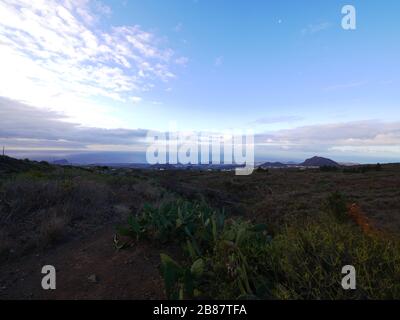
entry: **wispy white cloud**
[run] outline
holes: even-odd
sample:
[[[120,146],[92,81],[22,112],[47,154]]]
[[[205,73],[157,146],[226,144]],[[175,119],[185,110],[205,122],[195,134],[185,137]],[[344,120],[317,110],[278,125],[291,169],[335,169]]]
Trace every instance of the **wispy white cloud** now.
[[[180,57],[176,59],[175,62],[176,64],[186,66],[189,61],[190,60],[186,57]]]
[[[314,24],[310,24],[306,27],[301,30],[301,33],[304,35],[311,35],[320,32],[329,28],[332,27],[332,23],[328,22],[321,22],[323,23]]]
[[[108,16],[113,11],[99,1],[77,0],[65,0],[53,1],[5,0],[0,3],[0,87],[0,95],[27,102],[40,107],[50,107],[64,112],[75,120],[86,124],[112,126],[114,121],[104,114],[105,119],[98,121],[90,115],[94,112],[98,115],[103,111],[111,111],[110,107],[99,104],[98,100],[103,98],[123,102],[128,101],[132,93],[151,90],[158,81],[166,82],[176,77],[173,67],[176,58],[184,63],[184,57],[174,58],[175,52],[153,33],[144,30],[138,25],[113,27],[108,30],[102,30],[98,22],[104,15]],[[115,118],[115,125],[122,125]]]
[[[138,103],[142,101],[143,99],[140,97],[136,96],[132,96],[131,98],[130,96],[130,100],[134,103]]]
[[[95,9],[99,12],[104,15],[109,16],[112,14],[112,9],[108,6],[99,1],[94,1]]]

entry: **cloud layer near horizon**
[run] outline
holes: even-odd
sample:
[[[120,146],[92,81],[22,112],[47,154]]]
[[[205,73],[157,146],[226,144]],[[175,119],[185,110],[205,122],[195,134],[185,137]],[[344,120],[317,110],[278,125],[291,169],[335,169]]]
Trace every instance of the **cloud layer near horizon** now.
[[[41,109],[34,107],[6,98],[0,97],[0,143],[7,146],[8,150],[17,150],[21,149],[26,151],[42,149],[51,152],[51,150],[103,150],[108,147],[108,150],[115,148],[119,151],[124,150],[136,150],[133,148],[140,148],[141,142],[146,136],[147,130],[141,129],[132,130],[130,129],[108,129],[82,126],[76,123],[67,122],[64,115],[54,111]]]
[[[146,139],[147,129],[108,129],[82,126],[76,123],[67,122],[65,116],[52,110],[39,109],[11,99],[0,97],[0,144],[6,145],[7,150],[35,153],[41,151],[50,154],[62,151],[69,153],[84,151],[114,151],[145,152],[147,144]],[[385,122],[377,120],[325,124],[305,126],[291,129],[267,132],[255,135],[256,156],[280,155],[283,159],[289,159],[295,156],[301,157],[307,154],[332,155],[337,158],[346,157],[350,154],[354,154],[356,159],[380,156],[384,159],[400,158],[400,122]]]

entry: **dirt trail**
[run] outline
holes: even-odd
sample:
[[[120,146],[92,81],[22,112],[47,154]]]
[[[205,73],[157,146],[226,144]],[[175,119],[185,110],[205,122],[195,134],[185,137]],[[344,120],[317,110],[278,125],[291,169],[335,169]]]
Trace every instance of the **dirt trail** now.
[[[147,244],[138,244],[130,248],[117,252],[113,246],[113,236],[116,229],[112,226],[108,226],[84,239],[76,240],[65,244],[45,254],[24,257],[17,261],[0,266],[0,299],[160,299],[164,298],[163,285],[158,269],[159,263],[159,250]],[[42,290],[41,285],[42,276],[41,271],[42,266],[47,264],[55,266],[57,273],[56,290]]]

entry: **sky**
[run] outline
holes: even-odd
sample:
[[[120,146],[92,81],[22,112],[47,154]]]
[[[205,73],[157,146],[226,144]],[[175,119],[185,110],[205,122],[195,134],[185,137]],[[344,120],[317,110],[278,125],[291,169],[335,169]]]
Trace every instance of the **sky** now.
[[[147,148],[144,140],[147,130],[166,131],[173,122],[181,131],[255,130],[257,160],[299,160],[315,155],[326,156],[338,161],[371,162],[400,162],[400,78],[400,22],[398,15],[400,4],[397,0],[328,1],[312,0],[249,0],[121,0],[117,1],[83,0],[1,0],[0,8],[0,144],[5,145],[8,154],[21,157],[66,157],[81,153],[108,154],[108,161],[137,160],[132,154],[143,154]],[[356,30],[342,29],[342,6],[352,4],[356,10]]]

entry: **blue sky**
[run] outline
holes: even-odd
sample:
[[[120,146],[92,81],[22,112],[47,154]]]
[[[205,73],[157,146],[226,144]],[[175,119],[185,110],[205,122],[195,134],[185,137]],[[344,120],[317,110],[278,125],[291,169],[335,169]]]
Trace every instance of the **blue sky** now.
[[[130,1],[125,7],[120,5],[111,23],[135,21],[146,28],[153,28],[166,35],[173,46],[189,59],[188,65],[171,85],[172,92],[149,92],[149,98],[162,101],[162,105],[140,110],[140,114],[149,118],[146,127],[166,128],[165,118],[178,121],[180,126],[200,130],[208,126],[219,128],[223,126],[241,127],[261,118],[297,117],[299,124],[311,124],[317,122],[347,121],[378,118],[390,120],[399,115],[397,81],[400,68],[398,57],[400,47],[396,13],[400,7],[395,1],[380,6],[376,1],[353,2],[357,10],[358,26],[357,31],[344,31],[341,27],[341,7],[348,2],[338,1],[196,1]],[[288,127],[288,123],[280,123],[277,127]],[[157,121],[154,117],[155,113],[163,116]],[[214,65],[218,58],[221,62],[219,66]]]
[[[167,130],[171,121],[175,121],[181,130],[255,129],[260,143],[256,156],[265,159],[299,159],[316,154],[325,155],[343,161],[396,161],[400,158],[399,57],[400,51],[398,14],[400,3],[394,0],[330,1],[309,0],[305,1],[147,0],[104,1],[72,0],[45,1],[39,6],[23,0],[5,1],[0,6],[0,34],[1,60],[0,91],[3,121],[10,119],[0,132],[0,141],[16,153],[69,153],[81,151],[114,151],[141,150],[140,139],[127,141],[119,136],[121,128],[136,138],[140,129]],[[47,112],[46,127],[54,126],[53,135],[47,136],[30,122],[31,132],[25,132],[27,118],[16,112]],[[341,8],[347,4],[354,5],[357,15],[357,30],[343,30],[341,26]],[[87,131],[103,129],[116,139],[110,142],[78,139],[83,126]],[[69,124],[70,133],[66,139],[61,132],[57,133],[60,122]]]

